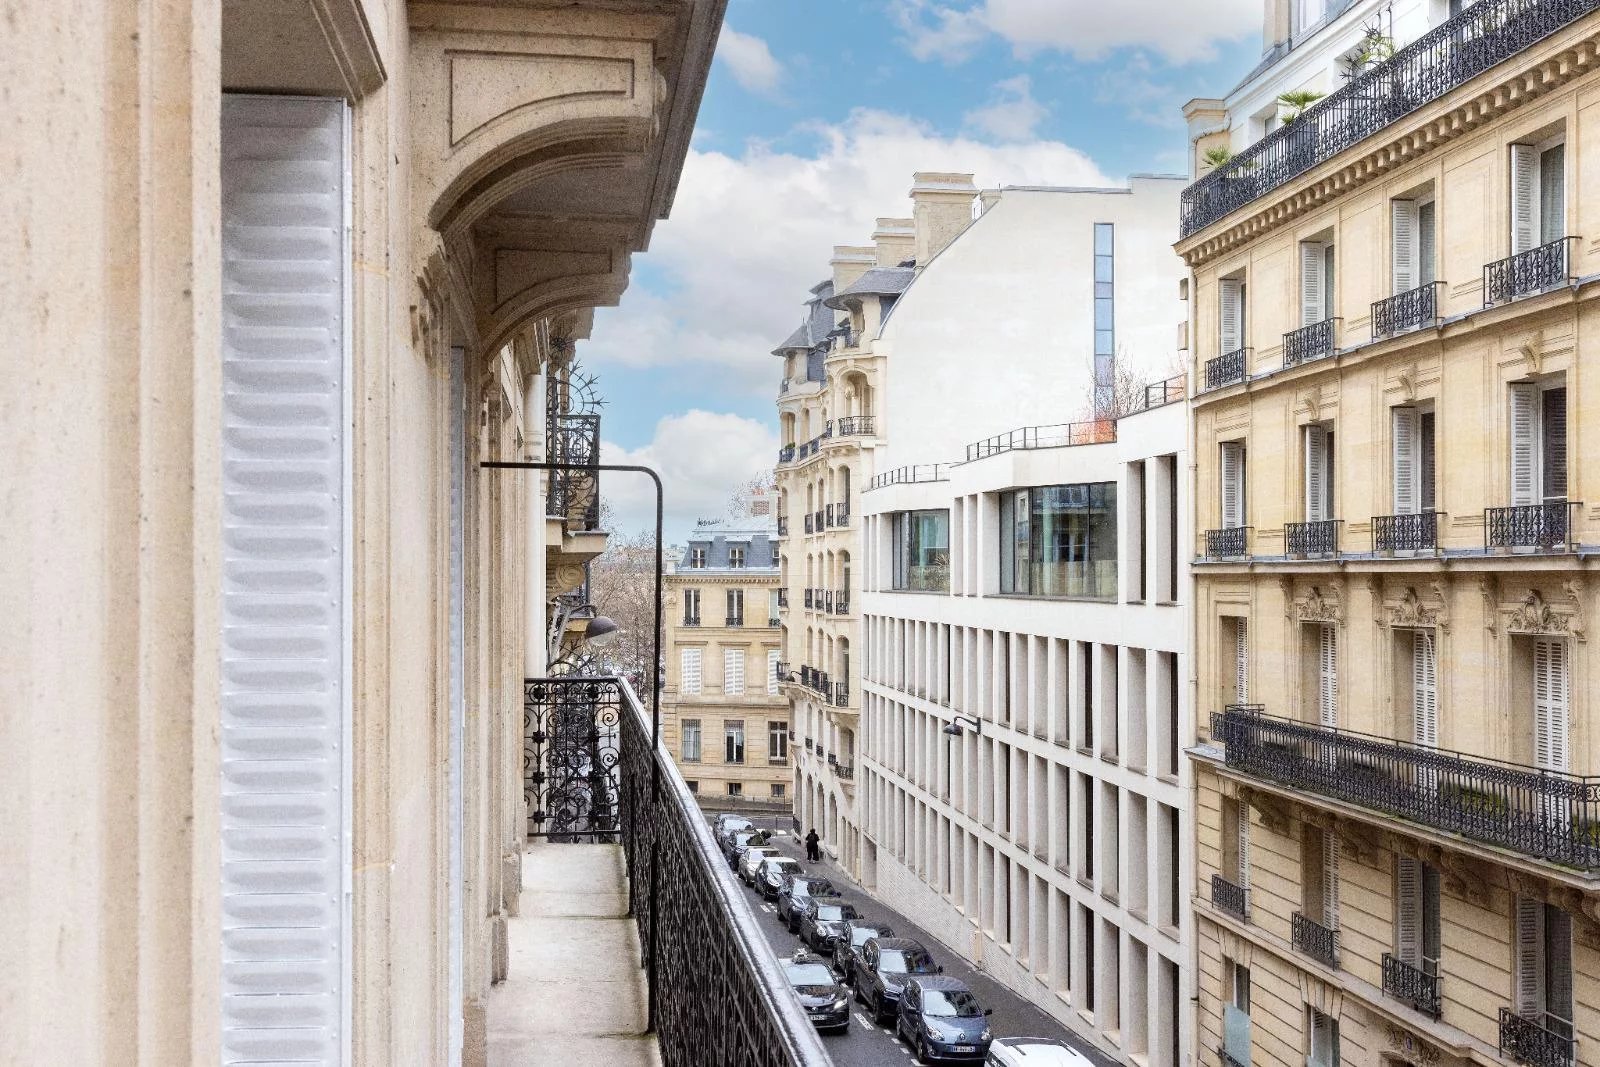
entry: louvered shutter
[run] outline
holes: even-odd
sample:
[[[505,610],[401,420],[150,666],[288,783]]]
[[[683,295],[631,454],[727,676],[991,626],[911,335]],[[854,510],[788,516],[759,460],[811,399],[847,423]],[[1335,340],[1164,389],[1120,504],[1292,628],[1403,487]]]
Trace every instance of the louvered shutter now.
[[[1437,507],[1436,473],[1435,466],[1435,435],[1436,417],[1433,412],[1422,412],[1419,417],[1417,430],[1418,496],[1421,511],[1431,511]]]
[[[724,693],[728,695],[740,695],[744,694],[745,672],[745,651],[741,649],[724,649],[724,678],[723,685]]]
[[[348,605],[345,376],[346,204],[345,107],[340,101],[227,95],[222,104],[222,545],[221,860],[221,1060],[226,1063],[277,1061],[339,1065],[349,1036],[343,974],[348,953],[347,870],[350,852],[346,819],[349,640],[344,617]]]
[[[767,651],[767,691],[769,695],[776,695],[779,691],[777,669],[780,653],[777,649]]]
[[[1436,747],[1438,742],[1438,706],[1436,664],[1433,633],[1420,629],[1413,631],[1413,695],[1414,743],[1428,747]]]
[[[1421,510],[1419,486],[1420,451],[1419,416],[1416,407],[1402,406],[1392,409],[1392,461],[1394,504],[1395,513],[1401,515],[1415,514]]]
[[[1511,254],[1516,255],[1536,247],[1538,243],[1538,222],[1536,210],[1538,172],[1538,156],[1534,146],[1525,144],[1511,144],[1510,149],[1510,180]]]
[[[1337,725],[1338,685],[1337,668],[1337,646],[1336,631],[1334,625],[1319,625],[1318,630],[1318,700],[1319,722],[1324,726],[1333,727]]]
[[[680,653],[680,692],[687,695],[696,695],[702,692],[702,648],[683,648]]]
[[[1553,242],[1565,236],[1564,185],[1564,166],[1565,144],[1558,144],[1541,153],[1539,159],[1539,189],[1538,200],[1539,222],[1539,243],[1544,244]]]
[[[1545,905],[1540,901],[1519,896],[1515,899],[1514,1000],[1517,1013],[1524,1017],[1542,1021],[1545,1000],[1544,991],[1544,933]]]
[[[1543,389],[1539,394],[1540,404],[1539,446],[1541,494],[1544,501],[1563,501],[1567,495],[1567,434],[1566,389],[1561,387]]]
[[[1323,426],[1309,425],[1305,427],[1305,517],[1308,522],[1325,521],[1329,516],[1326,504],[1328,495],[1327,476],[1328,459],[1327,432]]]
[[[1241,799],[1238,804],[1237,832],[1238,836],[1237,846],[1239,867],[1238,874],[1238,885],[1243,889],[1248,889],[1250,882],[1250,857],[1249,852],[1250,836],[1249,832],[1250,822],[1249,805]]]
[[[1574,1015],[1573,993],[1572,922],[1570,913],[1550,905],[1545,908],[1545,948],[1547,956],[1545,970],[1544,1010],[1562,1020],[1570,1030]]]
[[[1341,842],[1336,832],[1324,832],[1322,839],[1323,854],[1322,859],[1322,873],[1323,877],[1322,894],[1323,914],[1321,918],[1322,924],[1329,930],[1339,930],[1339,891]]]
[[[1534,641],[1535,758],[1537,766],[1546,770],[1566,771],[1568,762],[1568,707],[1566,645],[1564,640],[1539,638]]]
[[[1511,504],[1516,507],[1538,503],[1539,488],[1537,454],[1538,395],[1536,386],[1531,383],[1513,383],[1509,385],[1511,406],[1510,413]]]
[[[1241,279],[1231,278],[1219,281],[1220,354],[1226,354],[1244,347],[1242,334],[1243,316],[1242,298],[1243,294]]]
[[[1404,293],[1419,286],[1419,244],[1418,205],[1414,200],[1398,200],[1391,201],[1392,239],[1392,290],[1394,294]]]
[[[1412,857],[1397,857],[1396,894],[1396,955],[1404,962],[1414,967],[1421,967],[1421,928],[1422,896],[1420,863]]]
[[[1249,671],[1248,624],[1246,618],[1238,617],[1234,619],[1235,637],[1235,677],[1237,701],[1241,703],[1249,703]]]
[[[1417,282],[1419,286],[1433,283],[1437,278],[1436,261],[1436,228],[1437,210],[1434,202],[1430,201],[1417,206]]]
[[[1236,528],[1244,525],[1244,448],[1241,442],[1225,442],[1220,445],[1221,461],[1221,500],[1222,512],[1221,519],[1223,528]]]
[[[1301,325],[1306,326],[1321,322],[1328,316],[1325,306],[1326,287],[1325,272],[1325,246],[1319,242],[1304,242],[1300,244],[1301,260]]]

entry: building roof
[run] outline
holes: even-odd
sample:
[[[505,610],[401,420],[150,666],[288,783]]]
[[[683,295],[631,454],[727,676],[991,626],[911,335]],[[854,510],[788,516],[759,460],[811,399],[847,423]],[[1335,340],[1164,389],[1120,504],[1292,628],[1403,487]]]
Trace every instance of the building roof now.
[[[771,354],[781,356],[795,349],[810,349],[824,343],[837,324],[827,302],[833,297],[834,288],[831,280],[824,280],[811,288],[804,322],[781,344]]]
[[[769,576],[778,570],[778,545],[775,522],[762,523],[758,518],[734,521],[724,520],[699,526],[688,536],[688,546],[682,553],[677,566],[677,574],[717,571]],[[744,567],[735,568],[730,565],[731,549],[737,545],[746,549]],[[695,549],[705,549],[705,567],[689,566]]]
[[[839,310],[844,309],[846,299],[853,296],[870,295],[898,295],[908,287],[915,273],[914,267],[895,266],[891,267],[875,267],[868,270],[844,289],[824,301],[827,307]]]

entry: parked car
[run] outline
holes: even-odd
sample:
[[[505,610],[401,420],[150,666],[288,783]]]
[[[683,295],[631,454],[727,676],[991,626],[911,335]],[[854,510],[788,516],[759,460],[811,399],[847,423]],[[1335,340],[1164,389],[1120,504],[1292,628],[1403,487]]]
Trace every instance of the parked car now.
[[[745,847],[754,833],[754,830],[745,829],[728,832],[722,843],[722,850],[731,867],[737,864],[737,853]]]
[[[737,870],[740,880],[753,887],[755,875],[761,864],[764,860],[778,854],[778,850],[775,846],[767,845],[747,845],[740,858]]]
[[[774,855],[767,858],[762,862],[754,886],[765,900],[776,900],[786,877],[803,874],[803,868],[797,860],[783,855]]]
[[[715,815],[712,826],[719,839],[724,832],[734,829],[750,829],[754,826],[749,819],[741,815],[726,812]]]
[[[986,1019],[993,1009],[983,1008],[965,983],[953,977],[937,974],[908,978],[904,983],[896,1025],[897,1035],[916,1051],[918,1060],[925,1064],[940,1062],[981,1062],[988,1053],[993,1036]]]
[[[838,892],[827,878],[800,873],[786,877],[776,896],[776,917],[788,927],[792,933],[798,931],[799,911],[810,896],[817,895],[835,896]]]
[[[849,992],[836,982],[831,971],[822,958],[800,950],[784,964],[786,977],[810,1020],[818,1030],[833,1029],[848,1031],[850,1017]]]
[[[836,939],[841,933],[845,923],[858,917],[855,908],[838,897],[813,896],[807,902],[801,913],[798,932],[801,940],[815,951],[830,956]]]
[[[855,974],[854,989],[856,999],[871,1009],[875,1019],[881,1021],[894,1016],[898,1011],[903,985],[908,977],[941,974],[942,970],[921,943],[909,938],[874,938],[868,940],[862,950]]]
[[[853,985],[857,962],[862,948],[873,937],[890,938],[894,933],[892,927],[882,922],[856,919],[843,923],[843,929],[834,942],[832,965],[835,972],[846,985]]]
[[[1094,1067],[1093,1061],[1078,1050],[1057,1039],[1041,1037],[1008,1037],[996,1039],[991,1044],[986,1064],[992,1067]]]
[[[745,831],[738,831],[735,835],[736,842],[729,855],[730,865],[737,873],[748,851],[753,848],[764,848],[773,847],[768,844],[769,838],[761,835],[759,831],[753,835]]]

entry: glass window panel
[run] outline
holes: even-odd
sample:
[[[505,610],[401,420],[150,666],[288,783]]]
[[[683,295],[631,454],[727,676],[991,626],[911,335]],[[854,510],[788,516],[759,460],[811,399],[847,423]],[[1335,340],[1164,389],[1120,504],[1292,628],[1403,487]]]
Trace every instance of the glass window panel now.
[[[1107,300],[1096,300],[1094,304],[1095,328],[1099,331],[1110,331],[1114,328],[1113,307],[1111,302]]]
[[[1096,223],[1095,228],[1095,254],[1099,256],[1108,256],[1113,254],[1114,248],[1114,225],[1107,223]]]
[[[1096,283],[1104,284],[1109,288],[1110,283],[1114,282],[1114,262],[1111,257],[1101,256],[1095,258],[1094,273],[1094,279]],[[1109,295],[1109,293],[1102,294],[1097,287],[1096,295]]]
[[[1095,350],[1097,354],[1109,354],[1114,352],[1114,339],[1112,330],[1095,330]]]

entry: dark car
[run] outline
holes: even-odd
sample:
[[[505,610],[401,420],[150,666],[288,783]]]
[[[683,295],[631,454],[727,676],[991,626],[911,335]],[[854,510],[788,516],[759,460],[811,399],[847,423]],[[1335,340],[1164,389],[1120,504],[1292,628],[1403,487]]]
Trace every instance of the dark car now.
[[[846,922],[857,918],[858,914],[853,906],[836,897],[812,896],[801,912],[798,931],[801,940],[815,951],[830,956],[836,939],[841,933]]]
[[[833,1029],[848,1030],[850,1015],[849,992],[836,982],[831,971],[822,957],[802,951],[783,963],[786,977],[810,1020],[818,1030]]]
[[[790,876],[803,874],[803,868],[798,861],[788,856],[774,855],[764,859],[754,881],[754,887],[766,901],[776,899],[785,879]]]
[[[916,1050],[918,1060],[925,1064],[940,1062],[980,1062],[987,1055],[993,1036],[986,1019],[993,1009],[983,1008],[965,984],[956,978],[942,975],[927,975],[909,978],[904,982],[896,1028],[898,1035]]]
[[[800,911],[811,896],[837,896],[837,890],[827,878],[803,874],[794,874],[786,877],[776,896],[776,917],[788,927],[792,934],[798,931]]]
[[[874,938],[867,941],[861,952],[855,973],[855,997],[871,1009],[876,1020],[881,1021],[897,1013],[904,983],[908,978],[940,974],[942,970],[921,943],[908,938]]]
[[[889,925],[876,921],[857,919],[843,923],[842,931],[834,942],[832,966],[834,970],[847,985],[853,985],[856,968],[862,948],[873,937],[888,938],[893,936],[893,930]]]

